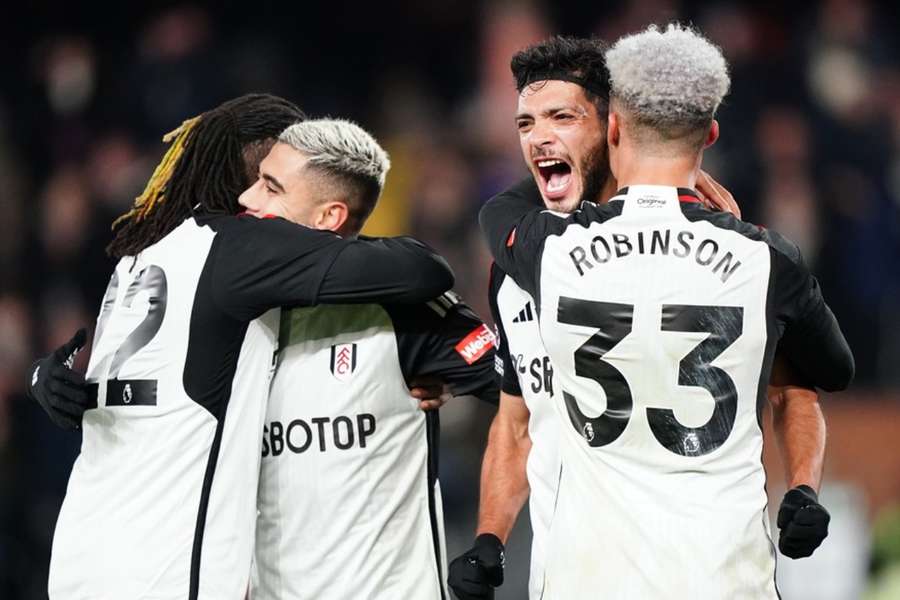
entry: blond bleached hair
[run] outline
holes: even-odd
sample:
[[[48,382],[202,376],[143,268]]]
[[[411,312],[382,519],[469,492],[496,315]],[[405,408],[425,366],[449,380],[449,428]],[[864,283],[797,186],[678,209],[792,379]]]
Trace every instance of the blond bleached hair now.
[[[312,119],[295,124],[285,129],[279,137],[279,141],[288,145],[308,156],[307,165],[318,167],[322,170],[340,175],[368,178],[376,182],[379,188],[383,187],[390,164],[388,155],[371,134],[358,125],[348,120],[338,119]]]
[[[637,125],[650,130],[664,141],[676,141],[687,136],[694,144],[697,132],[708,127],[730,86],[728,66],[721,50],[696,30],[673,22],[663,30],[653,24],[642,32],[621,38],[605,53],[606,63],[610,78],[611,96]]]
[[[349,210],[348,226],[355,233],[359,231],[374,208],[382,191],[390,164],[388,155],[371,134],[355,123],[341,119],[322,118],[303,121],[287,127],[281,134],[278,141],[288,145],[306,156],[307,160],[304,168],[318,187],[317,194],[321,201],[340,199],[346,202]]]

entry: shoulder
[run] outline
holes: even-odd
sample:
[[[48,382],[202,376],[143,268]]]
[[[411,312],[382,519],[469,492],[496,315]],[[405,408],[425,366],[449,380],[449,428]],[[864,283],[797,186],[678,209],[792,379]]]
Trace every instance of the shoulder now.
[[[530,299],[531,297],[528,293],[517,284],[515,280],[506,274],[501,268],[494,264],[492,266],[489,284],[489,299],[494,307],[502,308],[503,305],[511,300],[517,302],[522,299]]]
[[[258,218],[248,215],[217,215],[213,216],[198,217],[198,224],[208,226],[215,232],[221,247],[244,253],[258,254],[257,258],[274,255],[296,256],[330,245],[341,238],[329,231],[321,231],[293,223],[282,218]],[[336,248],[343,245],[334,244]]]
[[[543,207],[543,201],[538,188],[533,178],[529,176],[513,185],[505,190],[495,195],[494,198],[509,197],[513,197],[528,200],[533,203],[536,207]]]
[[[546,211],[551,214],[556,214],[562,219],[566,219],[567,224],[577,224],[584,225],[596,222],[604,222],[617,217],[621,216],[624,204],[620,201],[614,201],[602,203],[598,203],[589,201],[583,201],[577,210],[570,215]]]
[[[303,230],[315,231],[303,226],[295,224],[280,217],[257,218],[246,214],[235,215],[214,214],[210,215],[200,215],[195,217],[198,225],[210,227],[215,232],[226,235],[260,234],[267,235],[291,235]]]
[[[691,221],[705,221],[718,228],[733,231],[751,240],[765,243],[776,257],[788,261],[797,266],[803,266],[802,254],[796,244],[781,234],[768,228],[741,220],[729,213],[713,211],[703,208],[698,208],[684,215]]]

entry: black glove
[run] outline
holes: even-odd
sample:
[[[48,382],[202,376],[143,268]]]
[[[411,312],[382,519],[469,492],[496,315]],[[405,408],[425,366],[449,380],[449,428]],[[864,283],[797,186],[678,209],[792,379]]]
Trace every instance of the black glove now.
[[[503,582],[503,571],[505,560],[504,547],[497,536],[490,534],[481,534],[476,539],[473,547],[468,551],[451,562],[449,568],[448,584],[460,600],[494,600],[494,588],[500,586]]]
[[[55,425],[67,430],[78,429],[89,400],[87,389],[83,375],[71,369],[74,356],[86,343],[87,331],[83,328],[78,330],[71,340],[47,356],[33,363],[28,373],[27,395],[39,403]]]
[[[788,491],[783,498],[777,517],[777,525],[780,530],[779,549],[784,555],[794,559],[810,556],[827,536],[830,516],[826,509],[819,504],[816,492],[808,486],[802,485]]]

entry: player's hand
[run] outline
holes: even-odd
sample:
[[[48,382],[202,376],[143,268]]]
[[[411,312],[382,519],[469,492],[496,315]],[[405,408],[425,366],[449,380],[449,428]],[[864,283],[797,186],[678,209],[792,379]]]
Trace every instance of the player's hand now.
[[[419,408],[423,410],[435,410],[441,408],[451,396],[445,392],[445,387],[443,382],[434,377],[425,376],[413,379],[409,384],[411,395],[419,400]]]
[[[461,600],[494,600],[494,588],[499,587],[503,582],[505,557],[504,546],[494,534],[481,534],[476,539],[474,545],[469,551],[453,560],[449,566],[448,584],[455,594]]]
[[[826,509],[819,504],[816,492],[810,487],[803,484],[788,491],[783,498],[777,517],[777,525],[780,530],[779,547],[781,553],[793,559],[807,557],[811,555],[827,536],[830,516]]]
[[[741,211],[732,194],[714,179],[706,172],[701,169],[696,182],[696,189],[701,195],[705,205],[713,210],[730,213],[739,219],[741,218]]]
[[[71,369],[75,354],[86,344],[87,331],[83,328],[78,330],[71,340],[57,349],[51,354],[33,363],[28,373],[27,395],[39,403],[55,425],[67,430],[79,429],[89,399],[83,375]]]

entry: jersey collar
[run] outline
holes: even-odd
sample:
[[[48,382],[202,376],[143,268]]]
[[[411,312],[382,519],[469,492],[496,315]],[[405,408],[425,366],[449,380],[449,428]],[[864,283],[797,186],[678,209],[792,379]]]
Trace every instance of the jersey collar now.
[[[690,188],[677,187],[676,189],[679,201],[686,203],[703,203],[698,192]],[[627,186],[618,190],[609,201],[622,200],[629,195],[629,187]],[[636,186],[639,187],[669,187],[667,186]]]
[[[699,195],[695,190],[670,186],[646,185],[633,185],[620,189],[609,202],[621,201],[623,205],[623,216],[630,214],[643,218],[672,213],[681,213],[683,205],[700,205],[701,201]]]

